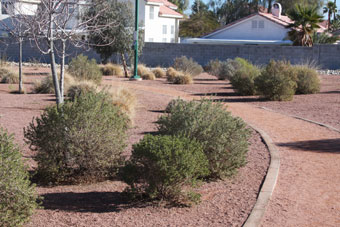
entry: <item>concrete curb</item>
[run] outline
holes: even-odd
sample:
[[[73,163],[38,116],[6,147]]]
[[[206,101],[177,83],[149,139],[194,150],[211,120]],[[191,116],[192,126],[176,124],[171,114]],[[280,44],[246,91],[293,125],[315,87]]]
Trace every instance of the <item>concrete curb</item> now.
[[[252,211],[243,225],[243,227],[255,227],[259,226],[261,222],[265,212],[267,206],[269,202],[275,187],[277,180],[279,172],[280,162],[279,154],[277,149],[270,137],[263,131],[252,125],[248,123],[247,124],[260,134],[262,138],[267,146],[269,150],[271,159],[267,174],[263,183],[261,189],[254,207],[253,207]]]
[[[295,118],[301,120],[315,124],[320,126],[325,127],[329,129],[340,133],[340,129],[335,128],[329,125],[325,124],[315,121],[304,118],[294,115],[292,115],[281,113],[266,107],[260,107],[258,108],[262,109],[276,113],[282,114],[287,116]]]

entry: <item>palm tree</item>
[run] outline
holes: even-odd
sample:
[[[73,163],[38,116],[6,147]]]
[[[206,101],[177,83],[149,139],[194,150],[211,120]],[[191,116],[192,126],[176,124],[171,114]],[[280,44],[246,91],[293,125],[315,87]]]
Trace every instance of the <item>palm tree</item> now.
[[[317,8],[315,7],[304,6],[297,4],[294,9],[288,12],[288,17],[295,22],[286,27],[292,29],[288,33],[289,38],[293,41],[293,45],[305,46],[309,46],[309,47],[313,45],[312,35],[314,31],[320,27],[318,24],[322,22],[323,15],[318,14]]]
[[[329,1],[323,9],[324,14],[325,13],[328,13],[328,30],[330,29],[331,21],[331,15],[336,13],[337,11],[336,1],[333,2]],[[335,17],[332,18],[335,19]]]

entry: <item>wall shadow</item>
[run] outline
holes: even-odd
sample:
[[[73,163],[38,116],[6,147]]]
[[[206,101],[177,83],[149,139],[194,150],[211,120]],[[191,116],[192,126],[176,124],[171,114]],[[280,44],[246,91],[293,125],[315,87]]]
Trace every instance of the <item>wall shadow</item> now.
[[[148,203],[142,202],[132,202],[124,193],[120,192],[89,192],[83,193],[67,192],[62,193],[51,193],[43,194],[43,201],[42,205],[44,209],[51,210],[60,210],[74,212],[91,212],[96,213],[117,212],[134,207],[135,208],[140,208],[148,206]]]
[[[297,150],[308,151],[323,153],[339,153],[340,155],[340,137],[339,139],[335,139],[317,140],[303,141],[287,143],[279,143],[276,145],[283,147],[287,147],[297,149]]]

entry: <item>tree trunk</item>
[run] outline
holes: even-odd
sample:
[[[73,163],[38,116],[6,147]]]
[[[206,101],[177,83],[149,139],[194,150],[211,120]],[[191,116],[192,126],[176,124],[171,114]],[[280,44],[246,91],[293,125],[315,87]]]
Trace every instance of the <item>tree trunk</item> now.
[[[272,0],[268,0],[268,13],[271,13],[271,10]]]
[[[61,58],[60,73],[60,79],[59,83],[60,88],[61,102],[62,104],[64,101],[64,80],[65,64],[65,55],[66,45],[66,41],[64,40],[62,40],[62,54]]]
[[[128,77],[128,73],[126,61],[124,54],[125,53],[120,53],[121,55],[123,65],[125,77],[127,78]]]
[[[336,18],[336,11],[334,9],[333,16],[333,20],[337,19]],[[336,0],[334,0],[334,4],[336,8]]]
[[[60,91],[56,69],[55,57],[54,48],[54,39],[53,28],[53,24],[52,15],[50,15],[49,28],[50,31],[48,32],[50,33],[49,38],[49,46],[50,50],[49,55],[50,53],[51,69],[54,87],[55,89],[56,103],[58,107],[62,102]]]
[[[23,40],[22,37],[19,37],[19,94],[20,94],[24,93],[23,86],[22,70],[22,44]]]

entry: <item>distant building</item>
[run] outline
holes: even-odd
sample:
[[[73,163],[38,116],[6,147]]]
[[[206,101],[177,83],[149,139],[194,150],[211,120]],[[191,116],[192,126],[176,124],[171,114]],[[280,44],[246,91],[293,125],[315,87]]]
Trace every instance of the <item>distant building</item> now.
[[[282,9],[280,3],[274,3],[272,9],[272,13],[267,13],[259,12],[240,19],[229,24],[211,33],[200,38],[194,39],[187,39],[186,43],[219,44],[291,44],[292,42],[287,39],[287,34],[290,29],[285,27],[294,22],[288,17],[281,15]],[[318,32],[322,32],[327,29],[321,25]]]
[[[139,0],[139,20],[140,26],[144,29],[145,33],[145,42],[168,42],[166,43],[175,42],[179,42],[178,34],[179,32],[179,20],[183,18],[183,15],[175,11],[178,7],[172,3],[171,3],[166,0]],[[1,0],[0,8],[1,8],[0,20],[8,20],[8,10],[20,9],[20,13],[21,12],[28,15],[34,15],[37,9],[40,2],[39,0]],[[120,0],[118,1],[125,2],[129,1],[133,7],[132,8],[134,14],[135,0]],[[73,5],[68,2],[69,6],[74,10],[78,10],[78,12],[80,8]],[[6,36],[7,32],[2,31],[0,35]],[[71,29],[72,22],[68,23]],[[82,5],[87,1],[81,1]]]

